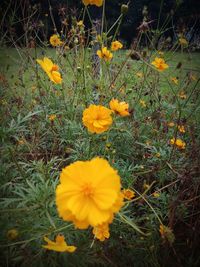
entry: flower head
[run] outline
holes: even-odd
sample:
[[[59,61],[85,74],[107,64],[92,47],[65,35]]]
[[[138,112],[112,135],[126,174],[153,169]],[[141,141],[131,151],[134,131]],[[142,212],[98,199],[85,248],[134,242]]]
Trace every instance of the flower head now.
[[[62,78],[60,73],[58,72],[59,68],[58,65],[54,64],[49,58],[46,57],[45,56],[43,60],[39,59],[36,60],[38,64],[39,64],[49,77],[51,81],[57,84],[60,84],[62,82]]]
[[[81,27],[85,27],[84,26],[83,20],[81,20],[77,22],[77,26]]]
[[[142,78],[143,77],[143,73],[141,72],[137,72],[136,75],[138,78]]]
[[[11,229],[7,231],[7,238],[10,240],[15,240],[19,235],[18,231],[16,230],[18,229]]]
[[[54,121],[55,120],[57,116],[54,114],[49,115],[48,117],[50,121]]]
[[[113,54],[106,48],[108,47],[102,47],[102,49],[97,51],[97,56],[98,54],[99,58],[106,60],[104,61],[109,61],[113,58]]]
[[[63,43],[60,39],[59,35],[55,34],[53,34],[50,38],[50,44],[54,47],[61,46]]]
[[[95,105],[91,104],[89,107],[84,110],[82,119],[84,126],[86,126],[91,133],[102,133],[108,130],[112,123],[112,116],[111,118],[112,111],[109,109],[103,106],[99,105]]]
[[[178,137],[177,139],[173,138],[171,139],[170,140],[170,144],[173,145],[178,146],[176,147],[182,150],[184,150],[186,146],[186,143],[180,139]]]
[[[168,127],[174,127],[175,125],[175,123],[173,122],[169,122],[168,125]]]
[[[168,227],[162,224],[161,224],[159,228],[159,231],[162,239],[164,239],[164,240],[169,242],[171,244],[174,242],[175,238],[175,237],[173,233],[172,229],[171,229]]]
[[[115,41],[111,43],[111,49],[112,51],[116,51],[122,48],[123,47],[122,43],[118,41]]]
[[[108,223],[104,223],[102,224],[97,226],[93,228],[93,233],[95,237],[96,238],[100,240],[100,241],[104,241],[104,240],[109,238],[110,237],[109,228],[109,227]]]
[[[98,7],[102,6],[103,2],[103,0],[82,0],[84,5],[86,6],[89,5],[96,5]]]
[[[187,46],[188,45],[188,41],[183,37],[181,37],[180,39],[179,37],[179,42],[181,46]]]
[[[120,178],[116,170],[115,170],[109,165],[108,161],[102,158],[96,157],[89,161],[76,161],[63,169],[60,176],[60,183],[57,187],[56,192],[56,203],[59,215],[66,221],[72,221],[78,229],[85,229],[90,225],[95,227],[104,223],[111,223],[113,219],[114,213],[118,212],[123,204],[123,197],[120,191],[121,184],[120,183]]]
[[[178,129],[180,133],[185,133],[185,129],[184,125],[178,125]]]
[[[188,98],[187,97],[187,96],[184,91],[182,91],[178,94],[179,98],[184,99]]]
[[[153,195],[153,197],[157,198],[161,195],[157,192],[155,192],[151,195]]]
[[[129,106],[129,104],[123,101],[124,102],[120,102],[116,99],[112,99],[109,104],[111,110],[112,110],[117,114],[118,114],[123,117],[125,116],[129,116],[130,114],[128,110]]]
[[[172,77],[171,80],[174,84],[178,85],[178,81],[179,82],[177,78],[176,77]]]
[[[124,189],[122,192],[123,195],[125,199],[130,200],[135,197],[135,192],[133,190],[129,189]]]
[[[59,252],[68,252],[73,253],[76,249],[76,247],[74,246],[68,246],[63,235],[57,235],[56,238],[55,242],[53,241],[52,241],[46,237],[44,237],[44,241],[48,243],[47,244],[42,246],[43,247],[49,250],[51,250]]]
[[[144,100],[140,100],[139,102],[142,107],[145,108],[147,106],[145,101]]]
[[[152,63],[151,64],[155,66],[159,71],[163,71],[169,67],[166,63],[164,59],[162,58],[156,57]]]

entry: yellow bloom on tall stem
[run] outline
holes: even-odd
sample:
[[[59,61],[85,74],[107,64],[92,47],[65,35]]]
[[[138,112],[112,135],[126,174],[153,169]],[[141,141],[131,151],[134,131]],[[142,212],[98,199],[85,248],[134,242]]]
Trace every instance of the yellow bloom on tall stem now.
[[[179,82],[177,78],[176,77],[172,77],[171,80],[174,84],[178,85],[178,81]]]
[[[187,96],[184,91],[182,91],[178,94],[179,98],[184,99],[188,98],[187,97]]]
[[[188,42],[185,38],[181,37],[180,39],[179,37],[179,41],[180,45],[185,46],[189,45],[188,44]]]
[[[42,246],[43,247],[49,250],[51,250],[59,252],[68,252],[73,253],[76,249],[76,247],[74,246],[68,246],[63,235],[57,235],[55,241],[52,241],[46,237],[44,237],[44,241],[48,243],[47,244]]]
[[[180,139],[178,137],[177,139],[173,138],[171,139],[170,140],[170,144],[173,145],[178,146],[176,147],[182,150],[184,150],[186,146],[186,143]]]
[[[111,223],[114,217],[114,213],[118,212],[123,204],[123,197],[120,191],[121,185],[119,176],[116,170],[111,167],[108,161],[102,158],[96,157],[89,161],[76,161],[63,169],[60,176],[60,183],[57,187],[56,192],[56,202],[58,213],[64,220],[73,222],[77,228],[84,229],[88,228],[89,225],[96,227],[104,223]]]
[[[130,200],[135,197],[135,192],[133,190],[129,189],[124,189],[122,192],[125,199]]]
[[[97,56],[98,54],[99,58],[106,60],[104,61],[109,61],[113,58],[113,54],[106,48],[108,47],[102,47],[102,49],[97,51]]]
[[[110,236],[109,230],[109,226],[108,223],[104,223],[100,225],[97,225],[99,226],[93,228],[93,233],[95,237],[96,238],[100,240],[100,241],[104,241],[104,240],[109,238]]]
[[[54,64],[49,58],[45,57],[44,58],[43,60],[39,59],[36,60],[38,64],[39,64],[49,77],[51,81],[55,83],[56,84],[60,84],[62,82],[62,78],[60,73],[58,72],[59,68],[58,65]]]
[[[63,43],[60,39],[59,35],[55,34],[51,36],[50,39],[50,44],[54,47],[61,46]]]
[[[82,0],[82,1],[85,6],[90,5],[96,5],[98,7],[102,6],[103,2],[103,0]]]
[[[124,102],[120,102],[116,99],[112,99],[109,104],[111,110],[112,110],[117,114],[123,117],[125,116],[129,116],[130,114],[128,110],[129,108],[129,104],[123,101]]]
[[[178,125],[178,129],[180,133],[185,133],[185,129],[184,125]]]
[[[94,133],[98,133],[96,134],[102,133],[108,130],[112,123],[112,116],[111,118],[112,111],[109,109],[103,106],[99,105],[95,105],[91,104],[89,107],[84,110],[82,119],[84,126],[86,126],[87,127],[89,132]]]
[[[163,71],[169,67],[166,63],[164,59],[162,58],[156,57],[152,63],[151,64],[155,66],[157,70],[158,69],[159,71]]]
[[[112,51],[116,51],[122,48],[123,47],[122,43],[118,41],[115,41],[111,43],[111,49]]]

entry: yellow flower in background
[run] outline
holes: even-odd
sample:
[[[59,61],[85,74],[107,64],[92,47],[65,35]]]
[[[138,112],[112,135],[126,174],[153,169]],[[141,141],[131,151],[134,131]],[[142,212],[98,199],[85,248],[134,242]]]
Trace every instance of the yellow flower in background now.
[[[163,71],[169,67],[166,63],[164,59],[162,58],[156,57],[152,63],[151,64],[155,66],[159,71]]]
[[[138,78],[142,78],[144,76],[142,72],[137,72],[136,75]]]
[[[18,233],[17,229],[11,229],[7,231],[7,235],[6,235],[9,240],[15,240],[19,235],[19,231]]]
[[[197,81],[197,79],[196,75],[191,73],[189,76],[189,79],[193,81]]]
[[[130,200],[135,197],[135,192],[133,190],[129,189],[123,189],[122,193],[124,198],[128,200]]]
[[[179,98],[184,99],[188,98],[187,97],[187,96],[184,91],[182,91],[178,94]]]
[[[164,52],[160,51],[158,51],[158,54],[161,56],[165,55],[164,54]]]
[[[98,54],[99,58],[106,60],[104,61],[109,61],[113,58],[113,54],[106,48],[108,47],[102,47],[102,49],[97,51],[97,56]]]
[[[186,38],[181,37],[180,39],[179,37],[179,41],[180,45],[185,46],[189,45],[188,44],[188,40],[187,42]]]
[[[43,248],[47,248],[46,249],[55,251],[60,252],[68,252],[73,253],[76,249],[76,247],[74,246],[68,246],[63,235],[57,235],[55,241],[52,241],[46,237],[44,237],[44,241],[48,243],[47,244],[42,246]]]
[[[108,130],[112,123],[112,116],[111,118],[112,111],[109,109],[103,106],[99,105],[95,105],[91,104],[89,107],[84,110],[82,119],[83,123],[83,125],[87,127],[89,132],[94,133],[98,133],[96,134],[102,133]]]
[[[185,133],[185,129],[184,125],[178,125],[178,129],[180,133]]]
[[[141,106],[145,108],[147,106],[145,101],[144,100],[140,100],[139,102]]]
[[[177,139],[173,138],[171,140],[170,138],[170,143],[171,145],[175,145],[180,149],[182,150],[185,149],[186,145],[186,143],[180,139],[178,137]]]
[[[175,125],[175,123],[173,122],[169,122],[168,125],[168,127],[174,127]]]
[[[176,77],[172,77],[171,80],[174,84],[178,85],[178,81],[179,82],[177,78]]]
[[[49,115],[48,117],[50,121],[54,121],[55,120],[57,116],[54,114]]]
[[[117,171],[111,167],[108,161],[102,158],[96,157],[89,161],[76,161],[63,169],[60,175],[60,183],[56,189],[56,203],[59,216],[63,218],[66,221],[72,221],[77,228],[82,229],[86,229],[90,225],[96,227],[104,223],[111,223],[115,213],[119,211],[123,204],[123,197],[120,191],[121,186],[120,179]]]
[[[51,81],[57,84],[60,84],[62,82],[62,78],[60,73],[58,72],[59,68],[58,65],[54,64],[49,58],[46,57],[45,56],[43,60],[39,59],[36,60],[38,64],[39,64],[49,77]]]
[[[116,99],[112,99],[109,104],[111,110],[115,112],[117,114],[123,117],[125,116],[129,116],[130,114],[128,110],[129,106],[129,104],[123,101],[124,102],[120,102]]]
[[[51,36],[50,39],[50,44],[55,47],[60,46],[64,43],[60,40],[60,39],[59,35],[55,34]]]
[[[173,233],[172,229],[171,229],[168,227],[162,224],[159,226],[159,231],[162,239],[166,240],[171,244],[174,242],[175,238],[174,234]]]
[[[77,26],[82,27],[84,26],[83,20],[81,20],[77,22]]]
[[[99,226],[93,228],[93,233],[95,237],[96,238],[100,240],[100,241],[104,241],[104,240],[109,238],[110,236],[109,230],[109,226],[108,223],[104,223],[100,225],[97,225]]]
[[[161,195],[157,192],[155,192],[151,195],[153,195],[153,197],[157,198]]]
[[[103,2],[103,0],[82,0],[82,1],[85,6],[90,5],[96,5],[98,7],[102,6]]]
[[[122,48],[123,46],[123,44],[122,43],[118,41],[115,41],[111,43],[111,51],[116,51]]]

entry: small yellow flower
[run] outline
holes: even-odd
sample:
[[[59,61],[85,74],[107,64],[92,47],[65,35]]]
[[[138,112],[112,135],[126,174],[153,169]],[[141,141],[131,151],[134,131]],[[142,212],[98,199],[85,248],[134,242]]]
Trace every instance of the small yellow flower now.
[[[96,5],[98,7],[102,6],[103,2],[103,0],[82,0],[82,1],[85,6],[90,5]]]
[[[87,127],[89,132],[94,133],[102,133],[108,130],[112,123],[112,116],[111,118],[112,111],[109,109],[103,106],[99,105],[95,105],[91,104],[89,107],[84,110],[82,119],[84,126],[86,126]]]
[[[60,46],[64,43],[60,40],[60,39],[59,35],[55,34],[51,36],[50,39],[50,44],[55,47]]]
[[[44,241],[48,243],[47,244],[42,246],[43,247],[49,250],[51,250],[59,252],[68,252],[73,253],[76,249],[76,247],[74,246],[68,246],[63,235],[57,235],[55,241],[52,241],[46,237],[44,237]]]
[[[25,140],[26,139],[22,138],[18,140],[18,144],[20,145],[24,145],[25,144]]]
[[[187,97],[187,96],[184,91],[182,91],[178,94],[179,98],[184,99],[188,98]]]
[[[139,102],[140,104],[143,108],[147,107],[146,102],[144,100],[140,100]]]
[[[106,60],[104,61],[109,61],[113,58],[113,54],[106,48],[108,47],[103,47],[102,49],[97,51],[97,56],[98,54],[99,58]]]
[[[164,54],[164,52],[160,51],[158,51],[158,54],[161,56],[165,55]]]
[[[102,224],[97,226],[93,228],[93,233],[95,237],[96,238],[100,240],[100,241],[104,241],[104,240],[109,238],[110,237],[109,228],[109,227],[108,223],[104,223]]]
[[[50,80],[56,84],[60,84],[62,82],[62,78],[60,73],[58,72],[59,68],[58,65],[54,64],[49,58],[45,57],[44,58],[43,60],[39,59],[36,60],[39,65],[40,63],[40,65],[42,68],[46,73],[50,79]]]
[[[144,181],[143,188],[145,190],[149,189],[150,185],[145,182]]]
[[[77,22],[77,26],[81,27],[85,27],[84,26],[83,20],[81,20]]]
[[[135,192],[133,190],[129,189],[124,189],[122,192],[125,199],[130,200],[135,197]]]
[[[161,154],[159,152],[155,154],[155,157],[160,158]]]
[[[54,121],[55,120],[57,116],[54,114],[49,115],[48,117],[50,121]]]
[[[180,39],[179,37],[179,41],[180,45],[185,46],[189,45],[188,44],[188,42],[185,38],[181,37]]]
[[[145,142],[147,146],[149,146],[153,143],[152,142],[148,140]]]
[[[171,138],[173,139],[170,139],[170,144],[172,145],[176,145],[177,147],[178,148],[182,150],[184,150],[186,146],[186,143],[185,142],[178,138],[175,140],[175,138]]]
[[[157,70],[158,69],[159,71],[163,71],[169,67],[166,63],[164,59],[162,58],[156,57],[152,63],[151,64],[155,66]]]
[[[174,84],[178,85],[178,81],[179,82],[177,78],[176,77],[172,77],[171,80]]]
[[[17,229],[11,229],[7,231],[7,238],[10,240],[15,240],[19,235],[19,231],[18,233]]]
[[[142,72],[137,72],[136,75],[138,78],[142,78],[144,76]]]
[[[120,102],[116,99],[112,99],[109,103],[110,109],[116,113],[117,114],[123,117],[128,116],[130,115],[129,110],[128,112],[129,104],[123,101],[124,102]]]
[[[151,195],[153,195],[153,197],[157,198],[161,195],[157,192],[155,192]]]
[[[168,125],[168,127],[174,127],[175,125],[175,123],[173,122],[169,122]]]
[[[178,125],[178,129],[180,133],[185,133],[186,132],[185,129],[184,125]]]
[[[162,239],[166,240],[171,244],[174,242],[175,238],[174,234],[173,233],[172,229],[168,228],[170,227],[164,226],[162,223],[159,228],[159,231]]]
[[[123,47],[122,43],[118,41],[115,41],[111,43],[111,51],[116,51],[122,48]]]

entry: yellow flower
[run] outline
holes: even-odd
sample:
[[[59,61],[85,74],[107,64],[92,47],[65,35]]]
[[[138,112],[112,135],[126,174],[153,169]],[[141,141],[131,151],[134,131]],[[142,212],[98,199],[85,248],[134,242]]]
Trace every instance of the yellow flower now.
[[[186,99],[187,97],[187,96],[184,91],[182,91],[177,95],[182,99]]]
[[[82,0],[82,1],[85,6],[90,5],[95,5],[99,7],[102,6],[103,2],[103,0]]]
[[[171,80],[174,84],[178,85],[178,81],[179,82],[177,78],[176,77],[172,77]]]
[[[163,71],[169,67],[165,62],[166,61],[162,58],[156,57],[152,63],[151,64],[155,66],[159,71]]]
[[[111,223],[113,219],[114,213],[118,212],[123,204],[123,197],[120,191],[121,184],[120,183],[120,178],[116,170],[115,170],[109,165],[108,161],[102,158],[96,157],[89,161],[76,161],[63,169],[60,176],[60,183],[57,187],[56,192],[56,203],[59,215],[66,221],[72,221],[78,229],[86,229],[90,225],[95,227],[104,223]]]
[[[152,195],[156,198],[157,198],[161,195],[157,192],[154,192]]]
[[[178,129],[180,133],[185,133],[185,129],[184,125],[178,125]]]
[[[87,127],[89,132],[94,133],[102,133],[108,130],[112,123],[112,116],[111,118],[112,111],[109,109],[103,106],[99,105],[95,105],[91,104],[89,107],[84,110],[82,119],[84,126],[86,126]]]
[[[145,190],[149,189],[150,185],[145,182],[144,181],[143,188]]]
[[[109,238],[110,236],[109,230],[109,226],[108,223],[104,223],[100,225],[97,225],[99,226],[93,228],[93,233],[95,237],[96,238],[100,240],[100,241],[104,241],[104,240]]]
[[[51,36],[50,39],[50,44],[55,47],[60,46],[64,43],[60,40],[60,39],[59,35],[55,34]]]
[[[44,58],[43,60],[39,59],[36,60],[37,62],[47,74],[52,82],[57,83],[55,84],[60,84],[62,82],[62,78],[60,73],[58,72],[59,68],[58,65],[54,64],[53,63],[49,58],[45,57]]]
[[[186,143],[180,139],[178,137],[175,141],[175,138],[171,138],[173,139],[170,139],[170,144],[172,145],[176,145],[178,148],[183,150],[184,148],[185,150],[186,144]]]
[[[145,101],[144,100],[140,100],[139,102],[141,106],[145,108],[147,106]]]
[[[158,54],[161,56],[165,55],[164,54],[164,52],[160,51],[158,51]]]
[[[154,155],[158,158],[160,158],[161,154],[159,152]]]
[[[188,44],[188,42],[185,38],[181,37],[180,39],[179,37],[179,41],[180,45],[185,46],[189,45]]]
[[[141,72],[137,72],[136,75],[138,78],[142,78],[143,77],[143,73]]]
[[[77,24],[79,27],[83,27],[84,26],[83,21],[84,20],[81,20],[77,22]]]
[[[118,41],[115,41],[111,43],[111,51],[116,51],[122,48],[123,47],[122,43]]]
[[[57,116],[54,114],[49,115],[48,117],[50,121],[54,121],[55,120]]]
[[[102,47],[102,49],[97,51],[97,56],[98,54],[99,58],[106,60],[104,61],[109,61],[113,58],[113,54],[106,48],[108,47]]]
[[[125,199],[130,200],[135,197],[135,192],[133,190],[129,189],[124,189],[122,192]]]
[[[120,102],[116,99],[112,99],[109,104],[111,110],[112,110],[117,114],[118,114],[123,117],[125,116],[129,116],[130,114],[128,110],[129,106],[129,104],[123,101],[124,102]]]
[[[7,231],[7,238],[10,240],[14,240],[18,237],[19,233],[18,233],[17,229],[11,229]]]
[[[26,139],[22,138],[18,140],[18,144],[20,145],[24,145],[26,141],[24,140]]]
[[[68,246],[63,235],[57,235],[56,238],[55,242],[50,240],[46,237],[44,237],[44,241],[48,243],[47,244],[42,246],[43,247],[47,249],[59,252],[68,252],[73,253],[76,249],[76,247],[74,246]]]
[[[175,123],[173,122],[169,122],[168,125],[170,127],[174,127]]]
[[[162,223],[159,228],[159,231],[162,239],[166,240],[171,244],[174,242],[175,238],[174,234],[173,233],[172,229],[168,228],[170,227],[164,226]]]

